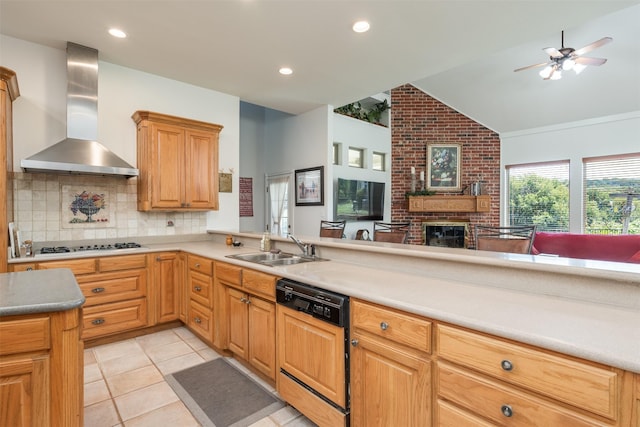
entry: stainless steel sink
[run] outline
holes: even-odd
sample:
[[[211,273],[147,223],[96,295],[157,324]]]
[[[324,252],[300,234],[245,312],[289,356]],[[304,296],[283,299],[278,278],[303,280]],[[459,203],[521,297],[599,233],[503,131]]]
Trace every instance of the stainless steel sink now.
[[[316,257],[305,257],[283,252],[279,253],[259,252],[261,253],[255,253],[231,255],[227,255],[228,258],[236,259],[260,264],[274,266],[289,265],[324,260]]]

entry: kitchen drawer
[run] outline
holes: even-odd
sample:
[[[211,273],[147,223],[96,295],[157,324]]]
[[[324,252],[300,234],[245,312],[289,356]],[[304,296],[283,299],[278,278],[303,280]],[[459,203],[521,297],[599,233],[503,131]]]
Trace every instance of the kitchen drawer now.
[[[141,298],[125,301],[105,304],[83,308],[83,326],[82,339],[88,339],[130,330],[146,326],[147,324],[147,305],[146,298]]]
[[[188,325],[192,330],[208,342],[212,342],[213,326],[213,317],[210,309],[192,300],[190,301]]]
[[[189,284],[190,287],[189,294],[190,299],[194,300],[207,307],[211,308],[213,301],[213,293],[212,278],[208,276],[194,271],[190,273]]]
[[[37,265],[34,263],[19,263],[15,264],[11,264],[8,266],[9,270],[9,272],[15,272],[32,271],[37,269]]]
[[[123,270],[134,269],[144,269],[147,265],[146,261],[147,257],[144,253],[139,255],[129,255],[121,256],[105,257],[98,259],[100,272],[106,272]]]
[[[193,271],[197,271],[208,276],[212,276],[213,270],[213,260],[193,255],[188,255],[188,268]]]
[[[365,331],[382,338],[396,342],[427,353],[431,351],[431,332],[432,322],[418,316],[383,307],[357,300],[352,300],[351,308],[352,312],[352,328],[361,331]]]
[[[444,363],[439,361],[436,376],[436,386],[438,398],[447,400],[464,409],[461,413],[470,412],[468,418],[473,419],[473,413],[490,420],[497,425],[520,426],[547,426],[580,427],[602,425],[602,423],[588,418],[514,388],[504,383]],[[438,417],[445,417],[447,413],[439,413]],[[448,425],[450,422],[444,422],[439,425]]]
[[[77,278],[78,284],[86,299],[85,307],[110,302],[127,300],[146,296],[147,292],[147,269],[93,275],[89,276],[81,276]]]
[[[226,283],[224,284],[234,284],[238,286],[241,286],[242,269],[236,266],[224,263],[216,262],[215,267],[215,278]]]
[[[435,425],[439,427],[492,427],[492,424],[446,401],[438,399],[435,406]]]
[[[40,270],[44,269],[67,268],[71,269],[75,276],[86,274],[91,274],[97,271],[95,258],[91,258],[87,259],[81,259],[58,261],[54,261],[44,262],[38,263],[38,269]]]
[[[437,336],[437,350],[440,357],[514,384],[518,385],[615,420],[617,412],[619,380],[616,372],[572,359],[559,356],[479,334],[443,325],[438,325]]]
[[[50,336],[50,320],[48,316],[20,319],[14,317],[13,319],[0,321],[0,355],[14,354],[31,351],[44,350],[50,348],[51,337]]]
[[[273,301],[275,300],[275,290],[276,282],[278,278],[272,275],[251,270],[245,269],[244,268],[242,276],[242,284],[245,289],[251,292],[261,294],[268,297]]]

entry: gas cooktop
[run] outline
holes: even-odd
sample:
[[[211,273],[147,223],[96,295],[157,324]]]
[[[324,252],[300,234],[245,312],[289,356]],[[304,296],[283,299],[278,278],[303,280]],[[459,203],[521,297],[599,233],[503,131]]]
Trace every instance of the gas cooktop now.
[[[111,251],[134,250],[144,248],[141,244],[133,242],[124,242],[126,243],[100,244],[70,247],[66,246],[58,246],[42,247],[35,256],[54,255],[77,254],[81,252],[92,252]]]

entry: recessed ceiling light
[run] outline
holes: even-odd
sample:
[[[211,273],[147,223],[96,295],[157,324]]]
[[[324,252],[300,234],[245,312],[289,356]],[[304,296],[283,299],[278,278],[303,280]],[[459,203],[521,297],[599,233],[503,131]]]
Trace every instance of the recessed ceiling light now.
[[[111,35],[118,38],[126,38],[127,36],[127,34],[123,31],[119,29],[115,28],[112,28],[108,31],[110,35]]]
[[[283,75],[290,75],[294,72],[293,71],[291,68],[287,67],[283,67],[279,69],[279,73]]]
[[[362,33],[368,31],[370,28],[370,24],[366,21],[358,21],[354,23],[353,27],[352,27],[354,32],[358,33]]]

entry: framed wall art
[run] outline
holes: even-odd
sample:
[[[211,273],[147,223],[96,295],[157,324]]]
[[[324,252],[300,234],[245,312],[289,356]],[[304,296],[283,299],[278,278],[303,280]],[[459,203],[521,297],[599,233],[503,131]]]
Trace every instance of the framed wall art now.
[[[436,143],[427,145],[427,174],[426,185],[429,190],[444,192],[447,191],[461,191],[461,154],[462,148],[460,144],[446,143],[440,144]]]
[[[295,198],[296,206],[303,206],[324,205],[324,199],[323,178],[324,166],[297,170],[296,169],[295,174],[296,195]]]

